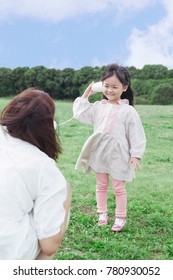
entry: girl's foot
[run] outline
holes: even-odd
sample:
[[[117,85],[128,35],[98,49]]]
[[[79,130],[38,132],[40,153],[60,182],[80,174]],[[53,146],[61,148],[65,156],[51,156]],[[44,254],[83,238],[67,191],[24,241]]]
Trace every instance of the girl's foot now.
[[[120,232],[122,230],[126,223],[126,218],[116,218],[115,221],[114,225],[112,226],[111,230],[115,232]]]
[[[107,225],[108,221],[108,217],[107,212],[103,213],[99,213],[98,226],[100,226]]]

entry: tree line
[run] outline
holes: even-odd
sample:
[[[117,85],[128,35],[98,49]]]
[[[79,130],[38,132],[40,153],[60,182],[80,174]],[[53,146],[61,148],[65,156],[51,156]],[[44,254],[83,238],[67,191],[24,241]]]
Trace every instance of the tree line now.
[[[88,84],[93,81],[99,81],[105,67],[106,66],[96,67],[85,66],[78,70],[75,70],[71,68],[66,68],[62,70],[52,68],[52,70],[43,66],[37,66],[35,67],[18,67],[14,69],[4,68],[0,68],[0,97],[14,96],[28,87],[36,87],[49,93],[54,99],[61,100],[72,100],[81,95]],[[137,69],[135,66],[127,67],[131,77],[132,86],[135,96],[135,103],[138,104],[163,104],[161,105],[173,104],[173,70],[159,64],[157,65],[146,65],[141,69]],[[92,96],[93,100],[100,97],[96,96]]]

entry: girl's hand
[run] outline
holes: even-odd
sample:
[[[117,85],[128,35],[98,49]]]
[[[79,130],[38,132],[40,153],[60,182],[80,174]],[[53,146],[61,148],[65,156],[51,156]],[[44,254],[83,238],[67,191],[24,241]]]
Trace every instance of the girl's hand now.
[[[85,93],[81,96],[84,98],[87,98],[91,95],[96,94],[96,92],[92,91],[92,86],[94,83],[93,81],[86,89],[84,92]]]
[[[135,165],[133,166],[139,170],[141,170],[141,169],[139,161],[139,158],[133,157],[131,157],[129,161],[128,165],[133,164]]]

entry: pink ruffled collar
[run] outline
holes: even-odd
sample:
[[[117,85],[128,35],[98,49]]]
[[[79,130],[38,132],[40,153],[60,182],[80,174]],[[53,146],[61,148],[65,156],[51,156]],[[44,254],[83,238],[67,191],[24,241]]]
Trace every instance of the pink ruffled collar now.
[[[127,99],[121,99],[117,102],[119,105],[128,104],[129,104],[129,100]],[[109,100],[103,99],[100,101],[104,104],[108,104],[106,103],[112,104],[107,101]]]

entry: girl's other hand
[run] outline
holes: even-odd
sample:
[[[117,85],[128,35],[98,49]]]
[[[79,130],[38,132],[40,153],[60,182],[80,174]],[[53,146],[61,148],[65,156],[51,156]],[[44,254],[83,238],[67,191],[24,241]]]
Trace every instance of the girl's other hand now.
[[[133,164],[135,165],[133,166],[139,170],[141,170],[141,169],[139,161],[139,158],[133,157],[131,157],[129,161],[128,165]]]
[[[93,91],[92,90],[92,85],[94,84],[94,80],[93,82],[89,84],[89,85],[84,92],[82,96],[83,98],[87,98],[91,95],[98,93]]]

